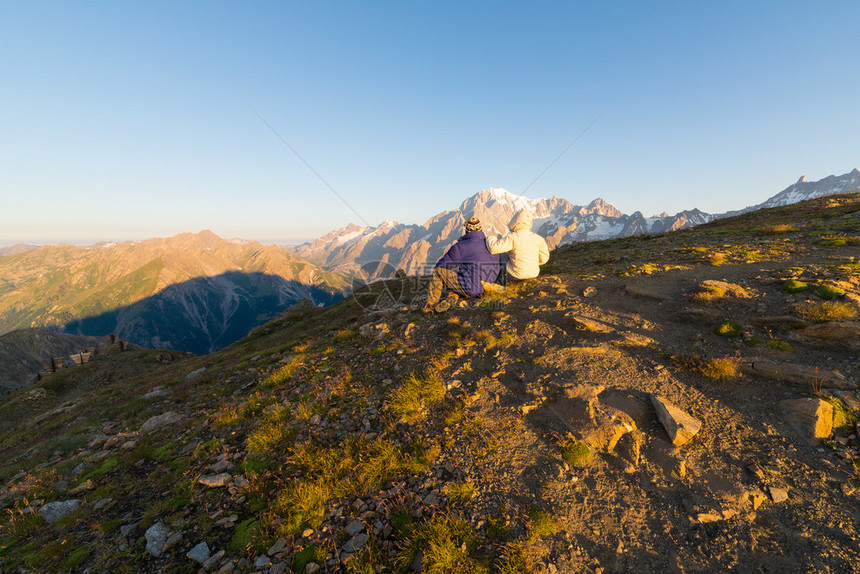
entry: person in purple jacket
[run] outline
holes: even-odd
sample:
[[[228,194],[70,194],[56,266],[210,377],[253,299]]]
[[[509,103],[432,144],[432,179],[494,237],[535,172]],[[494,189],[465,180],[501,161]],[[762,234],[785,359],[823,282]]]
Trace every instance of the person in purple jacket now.
[[[443,287],[447,287],[451,292],[464,297],[477,297],[484,293],[482,282],[492,283],[497,277],[501,268],[499,256],[491,254],[487,248],[484,234],[479,220],[473,216],[465,224],[465,232],[436,264],[428,290],[427,303],[423,310],[426,314],[434,311],[443,312],[451,306],[447,301],[440,302]]]

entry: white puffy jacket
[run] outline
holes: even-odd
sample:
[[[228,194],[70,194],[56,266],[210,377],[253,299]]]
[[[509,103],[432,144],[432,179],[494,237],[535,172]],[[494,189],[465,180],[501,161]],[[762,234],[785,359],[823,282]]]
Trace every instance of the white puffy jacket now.
[[[549,252],[547,244],[543,237],[531,231],[533,220],[532,215],[526,211],[520,211],[513,219],[510,225],[510,233],[504,237],[488,237],[486,241],[488,249],[492,254],[510,252],[506,268],[507,274],[516,279],[525,279],[537,277],[539,273],[539,266],[545,264],[549,259]]]

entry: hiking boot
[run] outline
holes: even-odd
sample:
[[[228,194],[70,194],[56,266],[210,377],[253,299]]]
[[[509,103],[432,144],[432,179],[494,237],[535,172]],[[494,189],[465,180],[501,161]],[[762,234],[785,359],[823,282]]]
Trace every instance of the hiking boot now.
[[[443,313],[451,308],[451,302],[446,298],[437,303],[434,308],[437,313]]]
[[[427,313],[432,313],[435,311],[436,305],[434,304],[427,303],[422,309],[422,313],[429,314]]]

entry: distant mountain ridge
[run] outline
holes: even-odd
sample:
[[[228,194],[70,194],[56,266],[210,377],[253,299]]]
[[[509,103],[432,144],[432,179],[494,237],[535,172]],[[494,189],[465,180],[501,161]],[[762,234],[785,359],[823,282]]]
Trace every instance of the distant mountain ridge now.
[[[718,216],[725,217],[737,215],[761,209],[783,206],[828,195],[850,193],[860,191],[860,169],[855,168],[849,173],[839,176],[829,176],[814,182],[808,182],[805,176],[801,176],[797,182],[762,203],[744,208],[740,210],[727,212]]]
[[[527,210],[534,215],[533,230],[546,238],[551,249],[566,243],[593,241],[644,234],[653,234],[693,227],[713,220],[763,208],[781,206],[830,194],[860,191],[860,169],[841,176],[831,176],[816,182],[807,182],[804,178],[761,204],[721,214],[709,214],[696,209],[682,211],[673,215],[663,214],[647,217],[640,212],[625,214],[599,197],[585,206],[578,206],[563,198],[532,199],[516,195],[500,188],[487,188],[463,201],[457,209],[442,212],[428,219],[423,225],[403,224],[388,220],[376,227],[351,224],[331,232],[315,240],[291,248],[300,256],[324,268],[348,275],[367,263],[384,262],[409,274],[426,272],[462,233],[462,224],[470,215],[478,216],[486,233],[503,233],[516,211]]]
[[[124,339],[142,346],[208,353],[238,340],[250,330],[303,299],[308,299],[315,305],[327,305],[340,299],[348,285],[345,278],[315,266],[282,247],[266,246],[253,241],[225,240],[209,231],[141,241],[88,247],[46,246],[0,259],[0,333],[22,328],[45,327],[77,334],[100,335],[115,333]]]

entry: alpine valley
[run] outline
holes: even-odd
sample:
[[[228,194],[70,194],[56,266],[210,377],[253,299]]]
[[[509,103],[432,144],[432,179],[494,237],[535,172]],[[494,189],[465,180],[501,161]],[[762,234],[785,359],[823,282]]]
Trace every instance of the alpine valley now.
[[[328,305],[342,298],[347,285],[344,278],[307,262],[282,247],[264,245],[251,241],[227,241],[208,231],[130,243],[106,244],[89,247],[45,246],[0,258],[0,334],[23,328],[41,327],[72,334],[97,336],[111,334],[141,346],[179,350],[200,354],[220,349],[246,335],[251,328],[269,320],[287,308],[306,298],[315,305]]]

